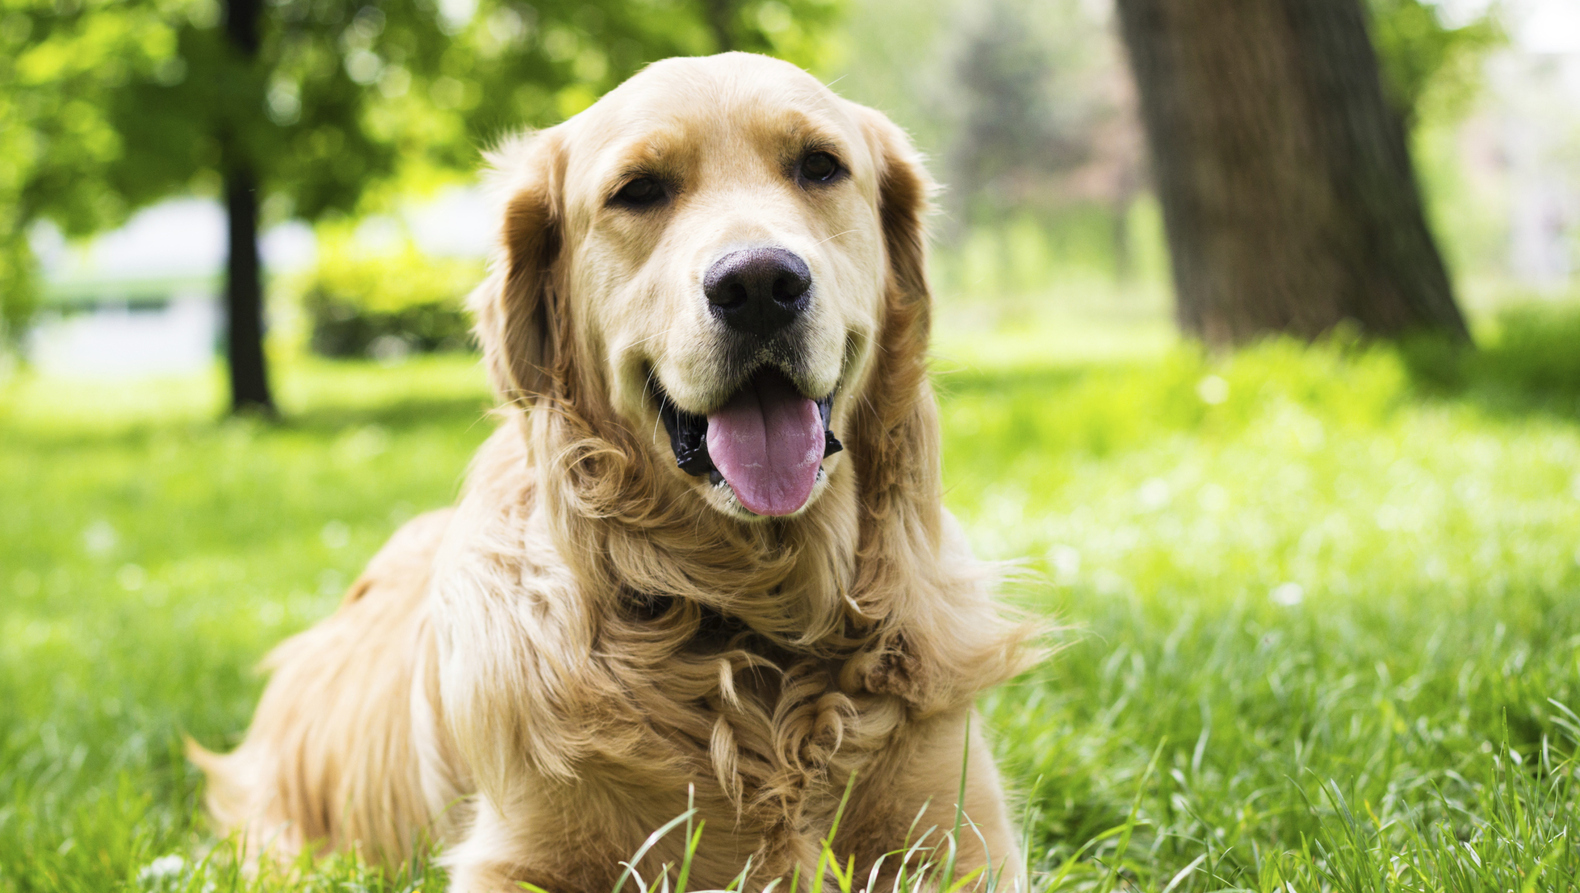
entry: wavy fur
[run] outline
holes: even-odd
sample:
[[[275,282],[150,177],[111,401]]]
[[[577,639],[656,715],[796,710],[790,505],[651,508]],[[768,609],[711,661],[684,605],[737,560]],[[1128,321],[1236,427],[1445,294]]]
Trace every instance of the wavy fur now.
[[[489,278],[471,298],[487,368],[502,403],[499,428],[476,457],[458,508],[412,521],[377,555],[335,616],[280,646],[266,664],[274,673],[243,745],[225,757],[192,751],[210,777],[209,804],[217,823],[284,852],[357,845],[381,860],[401,859],[428,836],[443,842],[454,890],[505,890],[524,880],[558,891],[606,891],[647,834],[694,802],[707,826],[692,883],[722,887],[751,860],[753,887],[813,866],[842,791],[857,776],[849,811],[834,846],[866,866],[901,845],[922,810],[921,828],[949,825],[972,698],[1035,660],[1028,625],[1006,616],[991,598],[992,570],[974,559],[941,504],[938,419],[925,365],[929,318],[924,229],[930,183],[903,134],[880,115],[831,97],[872,164],[855,172],[879,232],[878,330],[860,381],[841,415],[849,463],[831,468],[826,490],[799,516],[752,523],[712,509],[617,403],[588,306],[566,255],[589,243],[570,200],[575,129],[558,128],[512,140],[491,156],[496,187],[506,192],[501,239]],[[1015,839],[988,750],[975,730],[965,809],[983,833],[963,842],[962,861],[1015,865]],[[790,104],[800,100],[805,75],[761,57],[732,55],[658,65],[632,82],[678,77],[785,80]],[[649,880],[679,860],[683,840],[672,834],[637,867]]]

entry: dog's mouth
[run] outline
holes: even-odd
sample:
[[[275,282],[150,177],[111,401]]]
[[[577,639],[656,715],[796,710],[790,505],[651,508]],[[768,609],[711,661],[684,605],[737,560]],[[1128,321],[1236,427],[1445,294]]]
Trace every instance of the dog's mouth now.
[[[842,445],[829,428],[833,394],[820,399],[806,398],[780,370],[765,366],[757,371],[722,405],[704,416],[683,411],[659,388],[655,387],[660,417],[667,431],[678,467],[687,473],[728,484],[743,508],[757,515],[780,516],[793,514],[805,506],[820,475],[822,459],[841,450]]]

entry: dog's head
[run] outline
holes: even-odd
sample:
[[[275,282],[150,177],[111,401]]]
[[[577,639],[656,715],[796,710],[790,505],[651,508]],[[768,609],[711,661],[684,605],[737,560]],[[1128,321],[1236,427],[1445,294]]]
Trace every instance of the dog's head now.
[[[878,113],[841,99],[799,68],[766,57],[732,53],[708,58],[668,60],[651,66],[566,123],[512,140],[490,157],[505,198],[503,227],[491,277],[471,299],[491,376],[502,398],[529,405],[539,401],[599,402],[599,414],[651,447],[665,471],[722,513],[744,519],[798,514],[841,473],[840,439],[863,403],[871,411],[875,369],[886,350],[922,351],[926,335],[921,220],[929,184],[903,134]],[[898,324],[916,329],[897,342],[891,329]]]

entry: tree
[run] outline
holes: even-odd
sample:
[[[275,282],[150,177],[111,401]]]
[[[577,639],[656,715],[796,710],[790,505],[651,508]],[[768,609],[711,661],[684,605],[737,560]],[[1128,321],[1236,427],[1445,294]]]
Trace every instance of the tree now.
[[[786,59],[809,69],[817,69],[827,61],[831,48],[831,41],[825,39],[825,29],[838,15],[841,0],[697,0],[712,38],[711,53],[735,50],[767,54]]]
[[[953,238],[959,240],[969,226],[1001,221],[1019,212],[1039,213],[1047,221],[1082,205],[1106,207],[1111,218],[1116,269],[1122,279],[1129,269],[1126,215],[1141,185],[1140,139],[1121,58],[1109,40],[1107,18],[1091,12],[1091,4],[1068,0],[980,0],[962,5],[955,13],[950,89],[932,96],[940,118],[948,121],[945,173],[951,188],[944,194]]]
[[[1492,11],[1485,12],[1480,18],[1455,26],[1444,23],[1441,6],[1420,0],[1367,0],[1372,40],[1378,52],[1386,97],[1408,131],[1417,125],[1429,92],[1438,100],[1427,104],[1459,106],[1475,94],[1480,77],[1479,63],[1488,50],[1500,44],[1504,36]]]
[[[218,136],[219,158],[227,216],[227,256],[225,280],[226,342],[233,412],[254,410],[272,414],[275,409],[264,360],[262,267],[258,243],[258,184],[254,160],[249,157],[235,121],[221,123]],[[224,22],[230,50],[246,68],[255,67],[260,50],[261,0],[226,0]]]
[[[1443,262],[1426,224],[1402,125],[1386,96],[1359,0],[1118,0],[1119,19],[1136,78],[1173,264],[1179,323],[1185,331],[1213,345],[1237,344],[1274,331],[1314,338],[1347,321],[1381,337],[1426,329],[1469,338]]]
[[[1087,129],[1067,126],[1070,120],[1085,117],[1054,100],[1055,54],[1047,51],[1020,4],[995,1],[979,6],[980,22],[966,32],[954,67],[955,79],[964,101],[958,103],[960,118],[947,160],[956,229],[963,227],[975,216],[1001,217],[1009,204],[1007,182],[1027,168],[1063,169],[1085,159],[1086,147],[1066,131]],[[970,207],[969,203],[989,206],[982,209]]]
[[[0,215],[0,297],[21,316],[33,285],[25,233],[35,220],[49,217],[77,236],[114,223],[138,206],[180,192],[220,193],[226,201],[230,248],[227,266],[228,348],[234,409],[273,412],[261,339],[263,279],[256,239],[261,214],[314,220],[355,211],[377,187],[419,170],[473,170],[480,147],[521,124],[546,124],[575,113],[653,58],[713,51],[715,37],[700,9],[681,0],[547,0],[530,5],[509,0],[226,0],[222,9],[215,0],[0,0],[0,50],[16,50],[17,60],[0,59],[0,110],[26,106],[0,144],[22,146],[27,166],[0,164],[0,197],[20,200]],[[732,4],[731,33],[738,45],[795,56],[834,11],[829,0]]]
[[[0,0],[0,243],[0,350],[17,342],[37,300],[37,276],[28,240],[29,229],[42,216],[48,216],[69,236],[81,236],[124,219],[126,207],[108,181],[109,170],[121,148],[121,140],[107,114],[110,97],[129,80],[158,78],[175,46],[175,37],[160,10],[151,5],[132,9],[111,0]]]

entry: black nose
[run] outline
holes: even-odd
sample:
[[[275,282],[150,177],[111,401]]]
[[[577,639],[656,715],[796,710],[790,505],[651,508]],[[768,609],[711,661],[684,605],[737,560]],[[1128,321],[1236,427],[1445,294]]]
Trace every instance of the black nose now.
[[[718,260],[706,273],[703,284],[704,292],[716,315],[734,330],[761,336],[770,335],[786,327],[803,311],[809,302],[811,273],[805,261],[795,254],[781,248],[753,248],[735,251]]]

